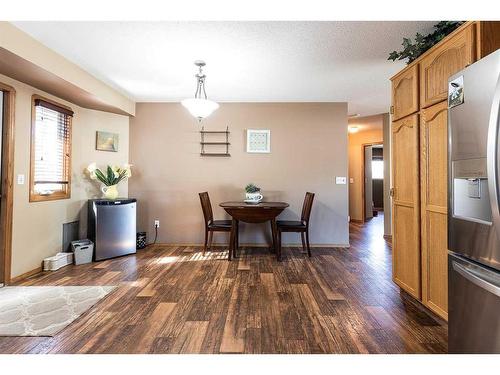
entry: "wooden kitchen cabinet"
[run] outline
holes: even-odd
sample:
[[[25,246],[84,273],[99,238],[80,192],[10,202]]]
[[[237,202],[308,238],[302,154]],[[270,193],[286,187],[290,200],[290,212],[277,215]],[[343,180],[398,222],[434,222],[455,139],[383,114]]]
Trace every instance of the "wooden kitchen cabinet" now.
[[[484,57],[500,48],[500,22],[496,21],[482,21],[475,23],[476,27],[476,54],[477,60]]]
[[[447,127],[447,102],[444,101],[422,110],[420,118],[420,148],[421,224],[422,276],[422,302],[433,311],[446,320],[448,313],[447,238],[447,138],[448,134]]]
[[[446,99],[448,88],[448,78],[452,75],[463,69],[475,61],[475,43],[474,24],[470,24],[448,39],[432,48],[430,53],[426,54],[419,63],[420,69],[420,104],[423,109]]]
[[[447,155],[448,151],[447,132],[447,93],[449,77],[481,58],[500,48],[500,21],[469,21],[462,25],[392,78],[392,116],[393,216],[393,281],[421,302],[425,306],[445,320],[448,315],[447,254]]]
[[[419,91],[418,78],[418,65],[413,65],[392,78],[392,108],[393,120],[397,120],[411,114],[416,113],[419,109],[419,96],[418,89]]]
[[[392,159],[393,187],[393,280],[403,289],[416,298],[420,299],[420,269],[421,265],[420,248],[420,234],[418,228],[420,227],[419,186],[419,132],[418,115],[412,115],[392,123],[392,149],[393,155],[398,155]]]

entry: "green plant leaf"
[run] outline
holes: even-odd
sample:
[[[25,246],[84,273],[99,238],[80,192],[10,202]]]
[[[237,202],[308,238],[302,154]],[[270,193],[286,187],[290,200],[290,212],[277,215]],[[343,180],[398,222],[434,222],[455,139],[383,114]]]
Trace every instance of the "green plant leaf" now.
[[[397,51],[391,51],[389,55],[388,60],[392,60],[393,61],[397,60],[399,55]]]
[[[250,183],[246,185],[245,189],[246,193],[255,193],[260,191],[260,188],[255,185],[256,184]]]
[[[112,185],[113,185],[114,177],[114,173],[111,167],[111,166],[108,165],[107,168],[107,179],[109,184]]]
[[[407,59],[407,63],[410,63],[415,60],[430,48],[436,44],[466,21],[440,21],[434,25],[434,31],[425,36],[419,33],[416,33],[414,42],[409,38],[403,38],[402,47],[404,48],[400,51],[394,51],[389,53],[388,60],[396,61],[397,60],[403,60]]]
[[[120,182],[125,179],[127,171],[125,170],[121,170],[119,171],[119,175],[115,180],[115,184],[119,183]]]
[[[96,168],[95,172],[97,179],[106,185],[107,185],[107,180],[105,176],[104,175],[101,170],[97,169]]]

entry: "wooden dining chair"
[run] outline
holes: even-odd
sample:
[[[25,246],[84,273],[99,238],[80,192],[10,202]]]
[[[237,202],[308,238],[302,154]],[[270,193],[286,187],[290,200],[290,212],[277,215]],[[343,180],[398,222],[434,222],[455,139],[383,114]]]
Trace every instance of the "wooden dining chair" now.
[[[278,246],[282,247],[281,246],[281,237],[283,232],[293,232],[300,233],[304,252],[307,251],[309,258],[311,255],[309,240],[309,224],[311,211],[315,193],[307,192],[304,199],[301,217],[301,221],[277,221],[278,239]]]
[[[213,220],[213,213],[211,204],[208,192],[203,192],[198,194],[199,195],[204,217],[205,225],[205,239],[203,253],[204,255],[208,246],[209,251],[212,245],[213,236],[213,232],[231,232],[232,223],[231,220]]]

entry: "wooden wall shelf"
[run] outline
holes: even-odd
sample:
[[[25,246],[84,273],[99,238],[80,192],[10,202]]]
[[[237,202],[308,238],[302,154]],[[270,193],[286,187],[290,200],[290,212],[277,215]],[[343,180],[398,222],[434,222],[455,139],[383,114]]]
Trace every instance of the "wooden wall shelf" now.
[[[205,131],[203,127],[200,132],[201,138],[200,146],[201,144],[201,149],[200,156],[207,156],[226,157],[230,157],[229,150],[229,133],[228,126],[225,131]],[[225,135],[225,140],[218,141],[210,139],[210,141],[206,141],[206,134],[217,135]],[[205,146],[214,146],[209,148],[215,150],[207,152]],[[225,148],[225,152],[220,152],[220,148]],[[208,136],[211,138],[213,136]],[[219,152],[214,152],[217,150]]]

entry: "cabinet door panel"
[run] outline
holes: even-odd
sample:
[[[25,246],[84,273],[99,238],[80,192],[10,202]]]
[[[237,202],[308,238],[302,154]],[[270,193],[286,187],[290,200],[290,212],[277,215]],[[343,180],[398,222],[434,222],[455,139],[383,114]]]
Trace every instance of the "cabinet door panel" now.
[[[447,137],[447,102],[441,102],[422,111],[420,128],[421,164],[421,202],[422,224],[422,302],[441,317],[447,319],[448,304],[447,265]]]
[[[442,44],[434,48],[432,53],[422,58],[420,65],[420,104],[423,109],[446,99],[447,93],[448,78],[475,61],[474,25],[473,24],[464,29]]]
[[[393,116],[393,120],[399,119],[418,111],[419,107],[418,98],[418,66],[414,64],[414,66],[402,72],[392,79],[392,96]]]
[[[416,298],[420,299],[420,269],[421,265],[420,252],[420,234],[419,169],[419,142],[418,115],[413,115],[392,123],[392,141],[393,199],[393,279],[398,285]]]
[[[479,21],[475,23],[476,31],[476,47],[477,55],[476,57],[478,60],[484,57],[500,48],[500,21]]]

